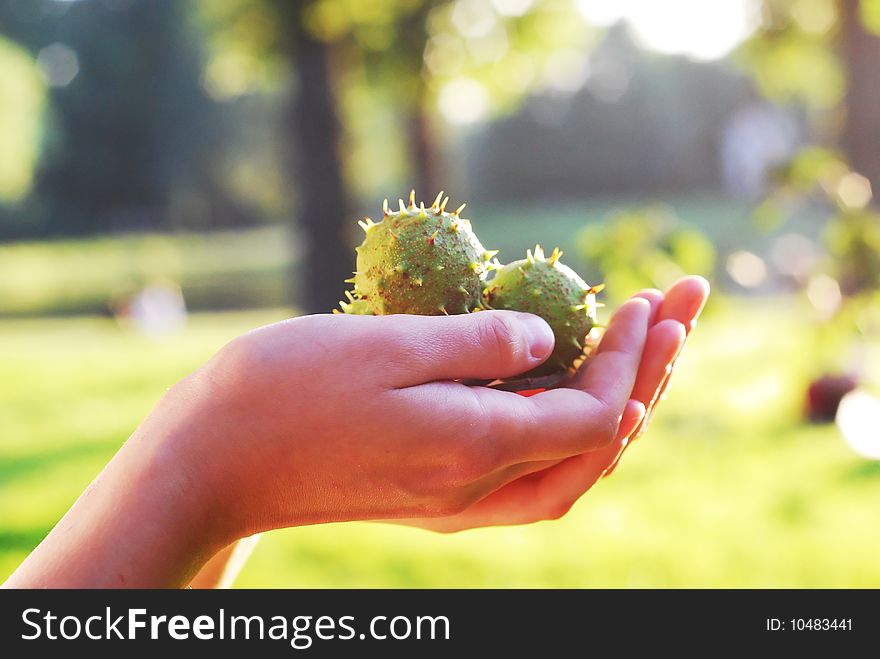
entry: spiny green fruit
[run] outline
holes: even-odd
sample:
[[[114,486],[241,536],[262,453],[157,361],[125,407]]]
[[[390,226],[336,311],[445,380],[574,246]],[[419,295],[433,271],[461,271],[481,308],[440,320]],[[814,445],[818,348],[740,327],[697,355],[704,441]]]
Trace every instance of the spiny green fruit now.
[[[549,258],[545,258],[542,248],[537,245],[533,254],[529,249],[526,259],[516,261],[499,268],[484,292],[484,303],[489,308],[515,310],[539,315],[546,320],[552,329],[555,337],[555,348],[549,358],[541,365],[523,375],[523,377],[533,377],[552,374],[572,367],[576,359],[582,355],[585,345],[586,336],[596,323],[595,311],[598,305],[595,300],[595,295],[602,287],[590,287],[570,268],[558,261],[562,253],[557,247]]]
[[[375,315],[371,306],[368,300],[355,298],[353,294],[349,291],[344,291],[349,302],[343,301],[339,302],[343,313],[354,315]],[[334,313],[338,313],[338,310],[334,310]]]
[[[464,204],[452,213],[445,211],[448,200],[441,191],[429,209],[422,203],[417,206],[413,190],[407,207],[401,199],[398,211],[391,211],[386,200],[382,222],[374,223],[369,217],[359,222],[366,234],[363,242],[357,249],[357,270],[348,282],[355,284],[348,303],[341,303],[344,312],[376,315],[399,314],[433,315],[467,313],[481,307],[484,281],[497,251],[487,251],[473,232],[469,221],[460,217]]]

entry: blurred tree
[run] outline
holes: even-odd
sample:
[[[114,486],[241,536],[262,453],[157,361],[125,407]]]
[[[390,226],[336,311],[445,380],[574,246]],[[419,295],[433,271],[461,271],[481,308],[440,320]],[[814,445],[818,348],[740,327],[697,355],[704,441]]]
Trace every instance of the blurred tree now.
[[[31,51],[49,88],[49,123],[31,200],[30,229],[49,234],[74,234],[123,230],[239,224],[250,219],[215,179],[211,164],[222,136],[217,105],[207,98],[201,85],[202,63],[199,42],[192,30],[187,5],[173,0],[82,0],[62,3],[46,0],[29,3],[14,0],[2,6],[0,29]]]
[[[841,142],[851,166],[870,181],[874,190],[880,193],[880,94],[880,86],[877,79],[877,67],[880,62],[880,39],[876,32],[880,25],[870,25],[863,15],[862,0],[840,0],[841,19],[840,38],[840,48],[846,83],[845,101],[846,115]],[[873,4],[869,1],[865,6]]]
[[[342,155],[343,137],[339,114],[338,65],[332,44],[322,37],[314,22],[314,14],[321,0],[231,0],[206,2],[198,4],[203,24],[209,35],[212,54],[207,70],[207,83],[218,97],[227,98],[267,88],[276,79],[282,81],[281,123],[276,132],[289,183],[288,197],[296,199],[294,221],[293,240],[304,239],[305,263],[300,265],[289,289],[292,303],[308,312],[326,312],[337,305],[343,285],[353,269],[353,254],[347,238],[351,208]]]
[[[841,325],[856,334],[880,336],[880,329],[868,310],[876,306],[880,284],[880,219],[876,195],[880,187],[880,91],[875,74],[880,52],[880,0],[764,0],[764,25],[742,51],[764,92],[772,98],[804,103],[811,111],[815,143],[803,149],[777,176],[777,186],[762,208],[785,209],[792,198],[811,198],[828,210],[824,240],[828,257],[805,283],[807,295],[821,322],[816,333],[825,341],[829,332],[850,336],[849,332],[838,332]]]
[[[271,4],[279,19],[280,44],[297,75],[297,86],[288,114],[288,121],[297,153],[291,168],[297,172],[299,196],[299,225],[305,232],[308,242],[307,250],[308,258],[302,289],[302,304],[308,312],[326,312],[337,305],[341,282],[350,276],[352,256],[345,237],[349,208],[340,153],[341,130],[339,125],[336,90],[332,73],[330,46],[314,35],[307,25],[306,16],[312,3],[271,0]]]
[[[492,0],[299,0],[234,0],[200,3],[220,57],[239,61],[238,71],[242,76],[259,77],[259,68],[244,62],[279,60],[294,76],[297,84],[290,97],[287,149],[298,202],[297,225],[305,229],[310,257],[300,289],[306,294],[306,309],[323,312],[335,304],[341,283],[354,264],[347,238],[350,190],[363,188],[352,179],[383,171],[385,187],[391,178],[387,172],[394,167],[387,145],[369,152],[367,158],[354,158],[375,135],[370,134],[376,124],[363,122],[363,115],[384,105],[398,125],[409,166],[405,181],[429,195],[448,181],[438,143],[435,103],[448,84],[471,78],[471,88],[488,89],[501,108],[522,97],[533,78],[520,75],[536,65],[525,57],[517,44],[527,45],[535,52],[582,43],[587,26],[572,19],[574,6],[571,0],[543,0],[512,3]],[[480,101],[447,94],[449,103],[480,119],[484,110]],[[252,85],[232,76],[242,89]],[[505,74],[497,80],[498,67],[504,67]],[[429,51],[433,66],[425,64]],[[447,58],[446,47],[456,51]]]
[[[405,77],[412,81],[410,92],[403,97],[406,102],[406,139],[414,172],[414,184],[426,197],[445,187],[440,160],[442,154],[438,148],[433,116],[433,106],[424,69],[424,53],[428,40],[427,21],[431,8],[439,3],[428,0],[417,4],[416,9],[402,19],[400,33],[400,49],[402,57],[397,59]]]
[[[880,59],[880,0],[763,0],[763,25],[739,53],[764,93],[774,100],[804,103],[811,109],[819,141],[831,146],[840,146],[851,166],[868,178],[876,191],[880,189],[880,114],[876,111],[880,103],[880,87],[876,83],[876,64]],[[833,111],[838,108],[844,110],[840,115]]]

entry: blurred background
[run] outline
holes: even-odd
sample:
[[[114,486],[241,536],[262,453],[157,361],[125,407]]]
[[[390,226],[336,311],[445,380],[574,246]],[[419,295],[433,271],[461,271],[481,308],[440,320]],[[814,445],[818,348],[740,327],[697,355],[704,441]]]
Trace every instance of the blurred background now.
[[[428,203],[443,188],[454,207],[463,202],[483,243],[513,261],[536,243],[565,249],[565,259],[592,283],[606,281],[610,308],[642,286],[666,286],[684,271],[710,278],[715,293],[650,434],[628,453],[622,467],[558,522],[445,536],[375,524],[332,525],[275,532],[264,538],[238,584],[253,587],[369,586],[880,587],[880,218],[872,192],[880,187],[880,0],[200,0],[0,0],[0,579],[7,576],[53,525],[169,386],[242,331],[298,313],[325,312],[336,306],[353,267],[358,219],[415,188]]]

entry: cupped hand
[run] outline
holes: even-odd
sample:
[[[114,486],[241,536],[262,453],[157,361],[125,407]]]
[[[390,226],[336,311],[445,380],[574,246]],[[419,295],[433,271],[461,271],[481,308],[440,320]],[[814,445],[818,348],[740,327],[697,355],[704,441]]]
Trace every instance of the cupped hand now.
[[[175,387],[155,415],[162,423],[146,423],[140,433],[161,435],[164,426],[177,428],[173,445],[180,462],[197,474],[230,538],[278,527],[345,520],[435,518],[456,516],[529,473],[583,454],[607,455],[619,451],[621,416],[627,433],[638,419],[641,405],[628,405],[638,373],[652,312],[652,301],[636,297],[622,306],[611,321],[600,351],[575,386],[543,392],[528,398],[509,392],[463,385],[457,379],[510,377],[529,370],[548,356],[554,344],[549,327],[539,317],[499,310],[451,317],[321,315],[298,318],[258,329],[233,341],[202,369]]]
[[[235,339],[197,372],[174,386],[48,535],[3,585],[11,587],[165,587],[187,585],[210,557],[238,538],[278,527],[347,520],[392,519],[446,531],[496,524],[522,523],[559,516],[616,462],[628,439],[641,429],[667,383],[671,366],[709,291],[704,281],[688,277],[666,292],[644,291],[615,312],[596,355],[566,386],[527,397],[456,380],[512,378],[546,360],[554,346],[550,328],[537,316],[501,311],[446,317],[391,316],[385,317],[309,316],[270,325]]]
[[[665,392],[671,374],[709,294],[709,284],[702,277],[690,276],[678,281],[664,293],[654,289],[646,289],[635,295],[650,304],[649,327],[636,377],[628,401],[622,410],[614,441],[605,446],[560,460],[532,464],[530,472],[502,486],[458,514],[440,518],[402,520],[405,524],[446,532],[486,526],[522,524],[559,518],[604,475],[609,475],[616,467],[625,449],[631,441],[644,433],[655,409]],[[568,384],[571,388],[582,390],[587,387],[602,389],[609,384],[602,380],[615,377],[609,364],[620,350],[634,352],[636,348],[625,344],[632,337],[620,328],[628,324],[618,316],[629,309],[624,305],[613,318],[595,356],[584,364]]]

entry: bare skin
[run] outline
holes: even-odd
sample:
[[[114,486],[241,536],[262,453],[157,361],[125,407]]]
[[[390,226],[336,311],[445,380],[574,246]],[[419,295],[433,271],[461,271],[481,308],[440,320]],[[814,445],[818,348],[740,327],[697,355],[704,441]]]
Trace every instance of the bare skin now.
[[[436,318],[409,316],[308,316],[263,327],[233,340],[202,368],[173,387],[47,537],[6,582],[6,587],[149,587],[218,586],[228,582],[232,545],[242,538],[276,528],[337,521],[386,520],[443,531],[501,524],[518,524],[559,517],[612,466],[654,406],[709,290],[702,279],[685,278],[665,293],[644,291],[617,309],[596,354],[567,386],[528,397],[484,387],[471,387],[452,380],[509,378],[536,366],[552,352],[552,333],[542,320],[526,314],[495,312]]]

